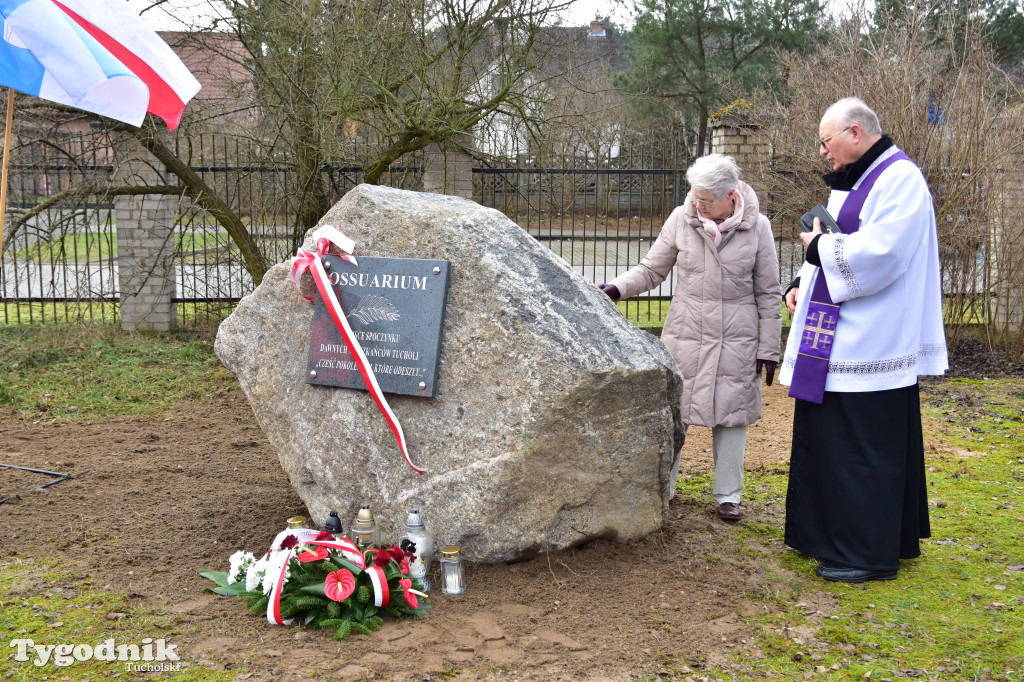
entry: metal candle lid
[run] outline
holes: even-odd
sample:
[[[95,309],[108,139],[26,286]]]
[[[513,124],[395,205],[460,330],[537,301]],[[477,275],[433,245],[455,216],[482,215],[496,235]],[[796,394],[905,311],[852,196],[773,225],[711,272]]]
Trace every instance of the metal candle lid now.
[[[353,526],[353,530],[367,531],[372,530],[375,526],[374,518],[369,508],[364,506],[359,511]]]
[[[412,509],[408,515],[405,524],[405,530],[410,531],[425,531],[425,526],[418,509]]]
[[[459,558],[461,555],[461,551],[459,546],[450,545],[452,546],[446,546],[441,549],[441,559]]]
[[[324,530],[338,536],[343,532],[342,525],[336,511],[331,511],[324,525]]]
[[[287,519],[287,527],[292,529],[297,528],[304,528],[306,520],[304,516],[294,516]]]

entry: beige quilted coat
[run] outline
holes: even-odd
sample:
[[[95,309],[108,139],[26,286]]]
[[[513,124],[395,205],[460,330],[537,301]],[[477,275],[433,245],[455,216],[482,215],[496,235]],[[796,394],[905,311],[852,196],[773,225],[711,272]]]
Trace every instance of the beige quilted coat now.
[[[661,337],[684,377],[681,409],[684,423],[709,427],[750,425],[762,415],[761,380],[755,372],[756,359],[779,361],[781,326],[781,299],[777,258],[770,221],[760,213],[756,193],[742,181],[737,188],[745,200],[741,223],[724,234],[718,249],[701,225],[690,197],[669,216],[659,236],[641,263],[611,282],[625,299],[656,287],[676,268],[676,285]]]

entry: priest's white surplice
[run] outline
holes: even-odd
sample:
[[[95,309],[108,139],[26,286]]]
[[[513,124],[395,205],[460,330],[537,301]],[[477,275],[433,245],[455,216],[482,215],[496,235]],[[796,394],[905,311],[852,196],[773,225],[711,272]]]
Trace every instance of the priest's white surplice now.
[[[941,374],[949,367],[942,316],[942,298],[935,215],[931,195],[921,171],[910,160],[897,160],[880,174],[861,209],[858,233],[821,236],[817,242],[821,268],[805,262],[799,271],[800,285],[798,299],[780,373],[780,382],[790,386],[815,278],[824,275],[833,301],[841,306],[824,390],[835,392],[858,392],[886,390],[914,385],[919,375]],[[836,218],[850,192],[833,189],[826,209]],[[892,145],[863,173],[854,190],[878,164],[900,150]]]

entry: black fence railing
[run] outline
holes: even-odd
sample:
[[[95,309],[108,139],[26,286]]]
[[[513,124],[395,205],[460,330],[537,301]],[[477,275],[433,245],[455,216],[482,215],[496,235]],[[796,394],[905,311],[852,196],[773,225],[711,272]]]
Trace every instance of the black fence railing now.
[[[564,259],[587,280],[595,284],[609,281],[638,263],[657,236],[665,219],[686,193],[684,171],[673,169],[572,169],[474,168],[476,199],[482,204],[502,210],[538,240]],[[671,296],[674,279],[670,279],[638,300],[626,301],[627,312],[661,319],[661,302]]]
[[[261,252],[269,263],[281,262],[294,255],[306,231],[302,216],[304,200],[314,193],[324,211],[363,180],[363,167],[350,162],[322,164],[316,174],[307,175],[303,181],[288,155],[268,155],[252,139],[215,135],[201,135],[178,140],[177,154],[211,186],[245,224]],[[196,205],[187,202],[182,207],[175,229],[180,247],[176,253],[178,280],[174,301],[178,304],[179,318],[185,322],[220,319],[243,296],[252,291],[253,283],[238,249],[211,215]],[[420,155],[412,155],[401,164],[390,167],[381,177],[380,184],[407,189],[419,189],[422,183],[423,163]],[[357,141],[352,141],[349,151],[357,159],[362,152]]]
[[[113,203],[103,194],[83,194],[72,191],[76,186],[103,187],[113,171],[110,148],[97,144],[89,136],[56,134],[43,141],[12,145],[2,260],[0,264],[0,320],[4,324],[63,322],[94,322],[116,319],[119,307],[116,261],[116,230],[113,218]]]
[[[503,155],[487,159],[474,170],[474,200],[503,212],[565,260],[583,277],[594,284],[608,281],[640,262],[672,210],[681,203],[688,190],[684,174],[690,159],[687,145],[680,137],[647,135],[625,140],[621,139],[598,146],[581,144],[542,150],[507,150]],[[672,276],[658,288],[624,304],[629,317],[658,326],[675,283]]]
[[[490,156],[473,169],[474,200],[502,211],[593,283],[607,282],[639,262],[658,235],[665,220],[688,192],[684,173],[691,159],[682,140],[662,139],[615,146],[597,153],[584,147],[566,148],[544,154]],[[83,198],[59,198],[76,184],[109,187],[114,168],[109,146],[69,138],[64,145],[45,144],[25,145],[14,150],[8,225],[32,211],[36,212],[13,233],[5,232],[0,320],[8,324],[41,322],[118,319],[119,307],[115,198],[99,191]],[[177,152],[240,218],[269,262],[280,262],[292,256],[305,231],[300,214],[304,188],[290,158],[266,155],[254,141],[222,135],[207,135],[178,140]],[[175,300],[181,322],[218,320],[254,287],[238,249],[212,215],[182,197],[175,225]],[[315,182],[329,207],[362,180],[362,169],[355,163],[324,164],[306,183]],[[624,304],[630,317],[657,327],[673,291],[674,275],[658,288]],[[383,174],[381,184],[420,190],[424,164],[417,156]],[[782,280],[787,283],[803,261],[800,246],[777,240]]]

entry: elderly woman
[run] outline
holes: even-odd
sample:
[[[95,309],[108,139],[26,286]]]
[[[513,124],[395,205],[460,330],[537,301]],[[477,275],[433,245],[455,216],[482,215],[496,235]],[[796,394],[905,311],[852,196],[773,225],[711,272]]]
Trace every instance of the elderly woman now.
[[[653,246],[639,265],[600,288],[614,300],[631,297],[659,286],[675,266],[677,273],[675,289],[661,336],[684,377],[681,411],[683,422],[712,428],[715,471],[713,493],[719,517],[727,521],[739,521],[747,426],[760,418],[762,411],[760,376],[764,367],[766,384],[771,385],[780,351],[781,305],[777,258],[770,221],[759,213],[759,202],[752,188],[739,180],[740,169],[732,157],[713,153],[699,159],[686,171],[691,190],[683,204],[672,212]]]

